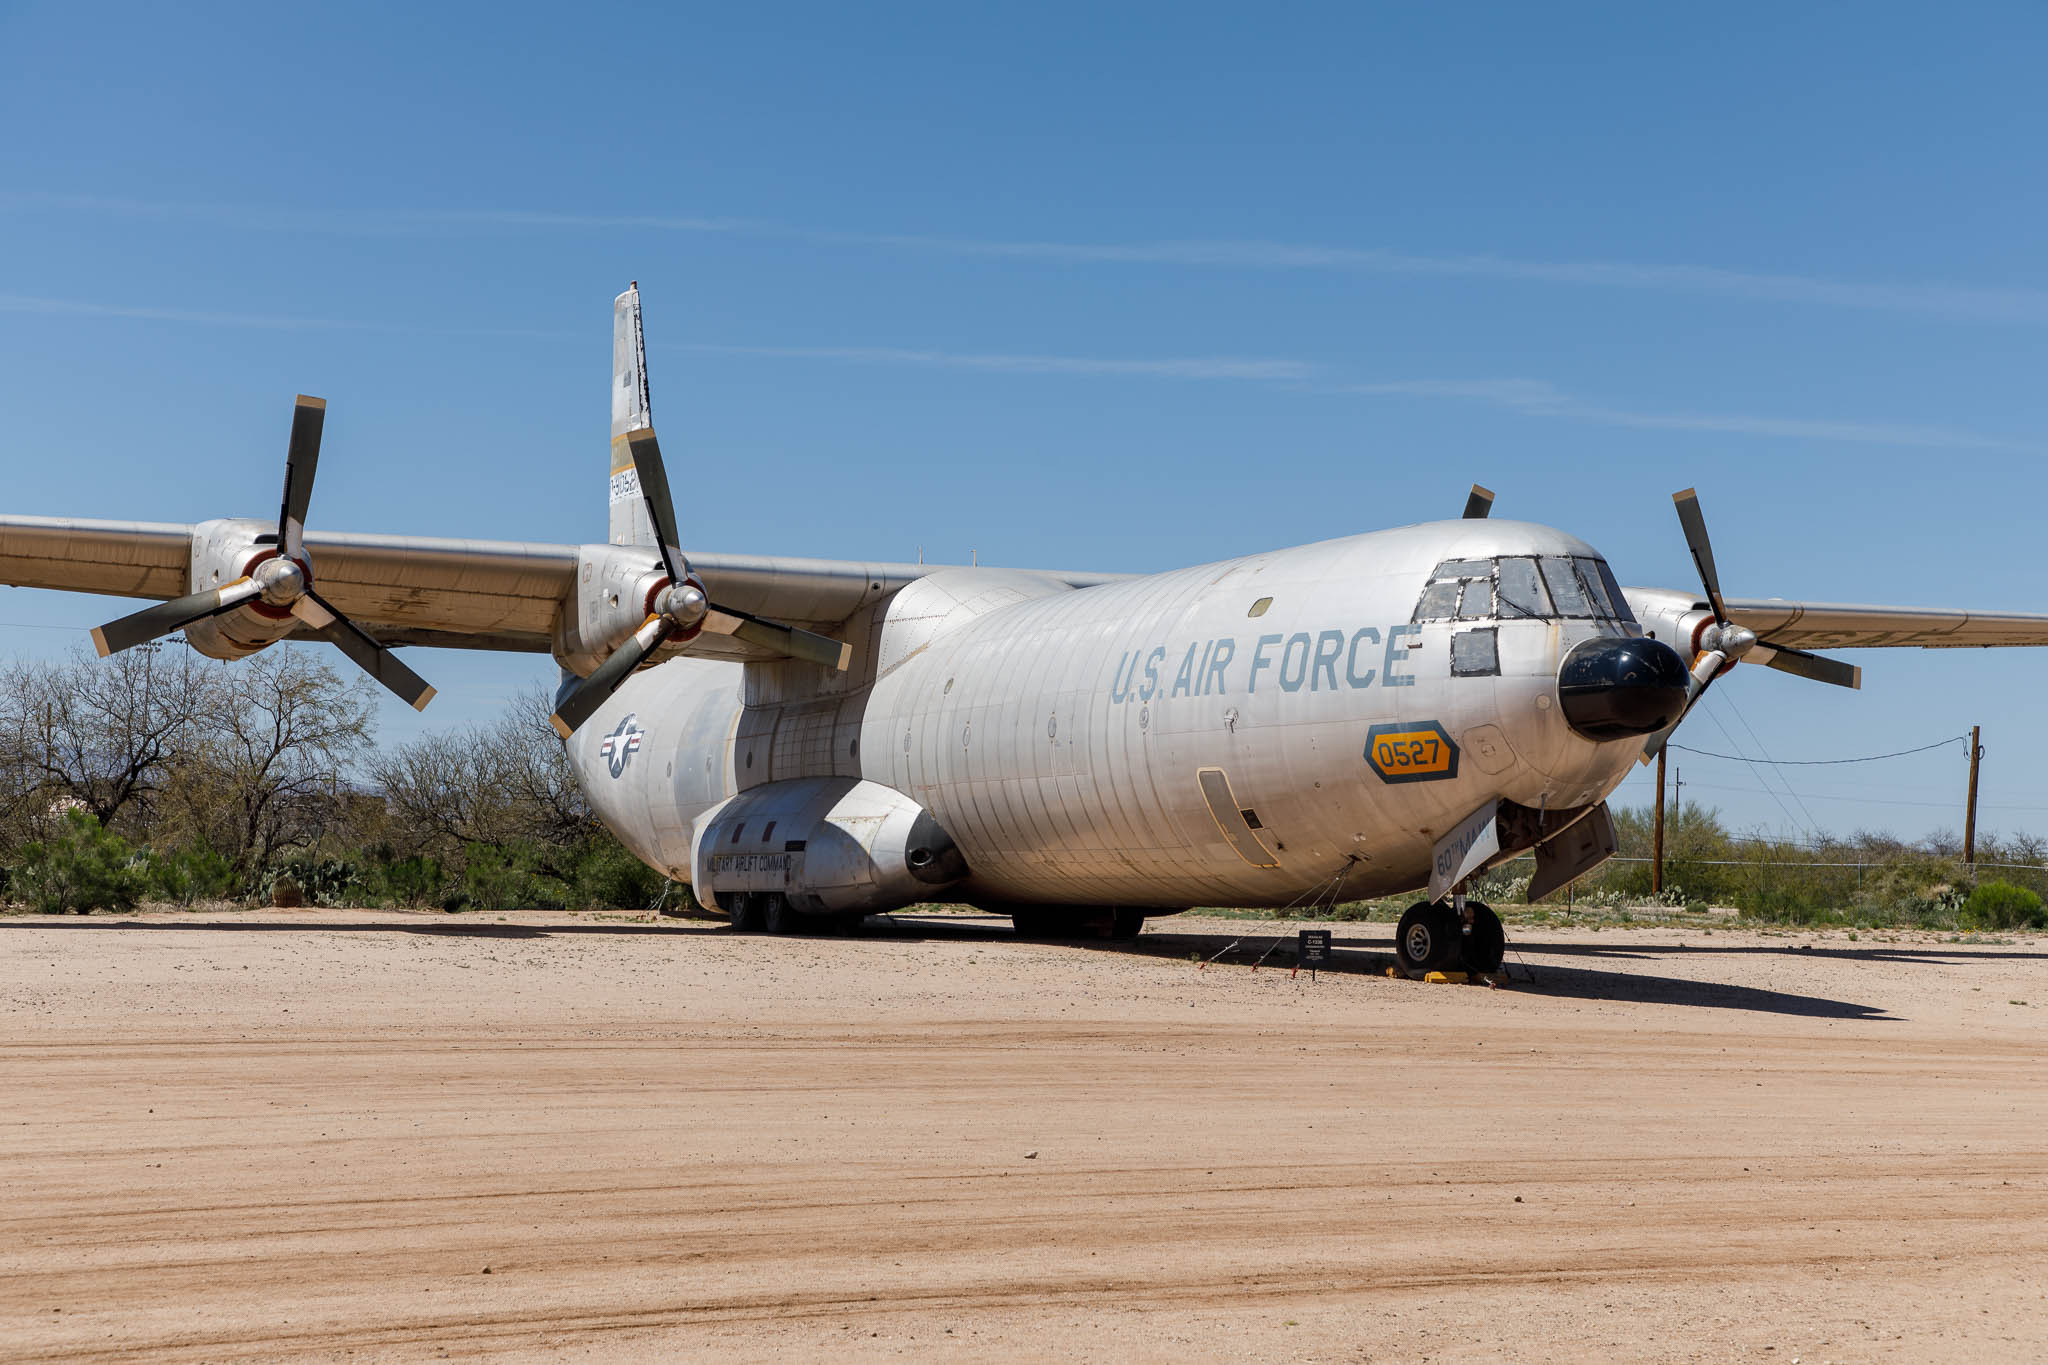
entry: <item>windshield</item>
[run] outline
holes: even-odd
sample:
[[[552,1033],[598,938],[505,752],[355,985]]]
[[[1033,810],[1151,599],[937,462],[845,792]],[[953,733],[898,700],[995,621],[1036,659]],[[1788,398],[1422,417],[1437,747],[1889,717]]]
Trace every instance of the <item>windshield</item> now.
[[[1412,618],[1416,622],[1439,620],[1593,619],[1633,622],[1634,618],[1605,560],[1589,556],[1505,556],[1489,560],[1463,559],[1444,561],[1432,573]]]

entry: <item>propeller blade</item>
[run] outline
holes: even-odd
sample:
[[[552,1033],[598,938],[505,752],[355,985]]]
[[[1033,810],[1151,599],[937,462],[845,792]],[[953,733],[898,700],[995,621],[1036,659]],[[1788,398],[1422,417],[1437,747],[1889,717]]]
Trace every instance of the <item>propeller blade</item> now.
[[[324,639],[332,643],[374,679],[416,710],[423,710],[437,691],[400,661],[394,651],[378,642],[310,589],[291,603],[291,611]]]
[[[91,633],[100,658],[169,634],[200,620],[232,610],[257,597],[262,589],[252,580],[244,577],[222,586],[152,605],[140,611],[93,629]]]
[[[627,433],[627,440],[641,492],[657,535],[662,561],[671,581],[680,584],[684,577],[671,548],[680,544],[670,488],[654,429],[647,427]]]
[[[280,552],[287,558],[297,559],[303,554],[303,531],[316,471],[326,406],[325,400],[299,394],[296,398],[288,453],[279,526]]]
[[[1688,546],[1717,623],[1726,626],[1728,622],[1710,542],[1695,490],[1688,489],[1674,495],[1674,500]]]
[[[556,731],[565,741],[601,706],[634,670],[662,644],[675,629],[674,623],[664,617],[650,616],[632,637],[623,643],[563,699],[549,719]]]
[[[851,647],[843,642],[814,632],[772,621],[714,603],[704,625],[705,630],[731,637],[786,656],[839,671],[850,668]]]
[[[1688,683],[1686,700],[1677,718],[1668,726],[1649,737],[1638,759],[1639,763],[1647,763],[1653,760],[1707,689],[1720,674],[1727,661],[1726,656],[1717,651],[1710,651],[1700,656],[1696,662]]]
[[[1750,656],[1772,668],[1811,680],[1852,689],[1860,689],[1861,668],[1823,656],[1761,640]]]
[[[1463,514],[1463,519],[1483,519],[1488,516],[1495,497],[1492,491],[1475,483],[1472,487]]]

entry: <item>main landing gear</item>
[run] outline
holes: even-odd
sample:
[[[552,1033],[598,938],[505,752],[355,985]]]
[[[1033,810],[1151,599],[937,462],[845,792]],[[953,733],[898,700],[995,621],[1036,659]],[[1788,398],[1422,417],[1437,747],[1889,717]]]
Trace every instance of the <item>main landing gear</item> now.
[[[791,907],[785,894],[768,893],[737,893],[721,898],[729,901],[728,911],[732,930],[738,933],[780,935],[804,934],[813,935],[850,934],[857,930],[865,918],[863,914],[815,915],[799,913]]]
[[[1505,952],[1505,931],[1496,913],[1482,903],[1457,895],[1450,904],[1419,903],[1403,914],[1396,931],[1395,950],[1399,965],[1411,976],[1434,971],[1462,970],[1481,975],[1500,970]]]
[[[1140,910],[1117,907],[1076,908],[1071,907],[1020,907],[1012,910],[1011,916],[1018,938],[1048,940],[1095,938],[1121,942],[1135,940],[1142,930],[1145,917]]]

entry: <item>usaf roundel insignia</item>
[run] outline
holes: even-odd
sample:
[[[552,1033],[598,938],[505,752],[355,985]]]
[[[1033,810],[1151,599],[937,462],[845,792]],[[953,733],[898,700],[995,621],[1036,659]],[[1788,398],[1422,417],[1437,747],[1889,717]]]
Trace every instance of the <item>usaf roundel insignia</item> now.
[[[1460,751],[1437,721],[1422,721],[1376,725],[1368,732],[1364,755],[1369,766],[1387,783],[1402,783],[1456,778]]]
[[[616,729],[604,737],[599,746],[599,755],[607,760],[610,776],[615,779],[621,777],[634,753],[640,749],[645,731],[638,727],[636,714],[629,714],[620,721]]]

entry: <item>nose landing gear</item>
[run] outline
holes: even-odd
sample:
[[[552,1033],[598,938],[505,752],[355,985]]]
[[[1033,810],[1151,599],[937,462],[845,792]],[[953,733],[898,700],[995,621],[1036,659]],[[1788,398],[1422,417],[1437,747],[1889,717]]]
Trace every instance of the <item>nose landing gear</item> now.
[[[1452,904],[1421,903],[1411,907],[1400,920],[1395,937],[1396,957],[1402,969],[1412,977],[1435,971],[1462,970],[1478,974],[1498,972],[1505,955],[1505,931],[1497,915],[1487,905],[1458,896]]]

